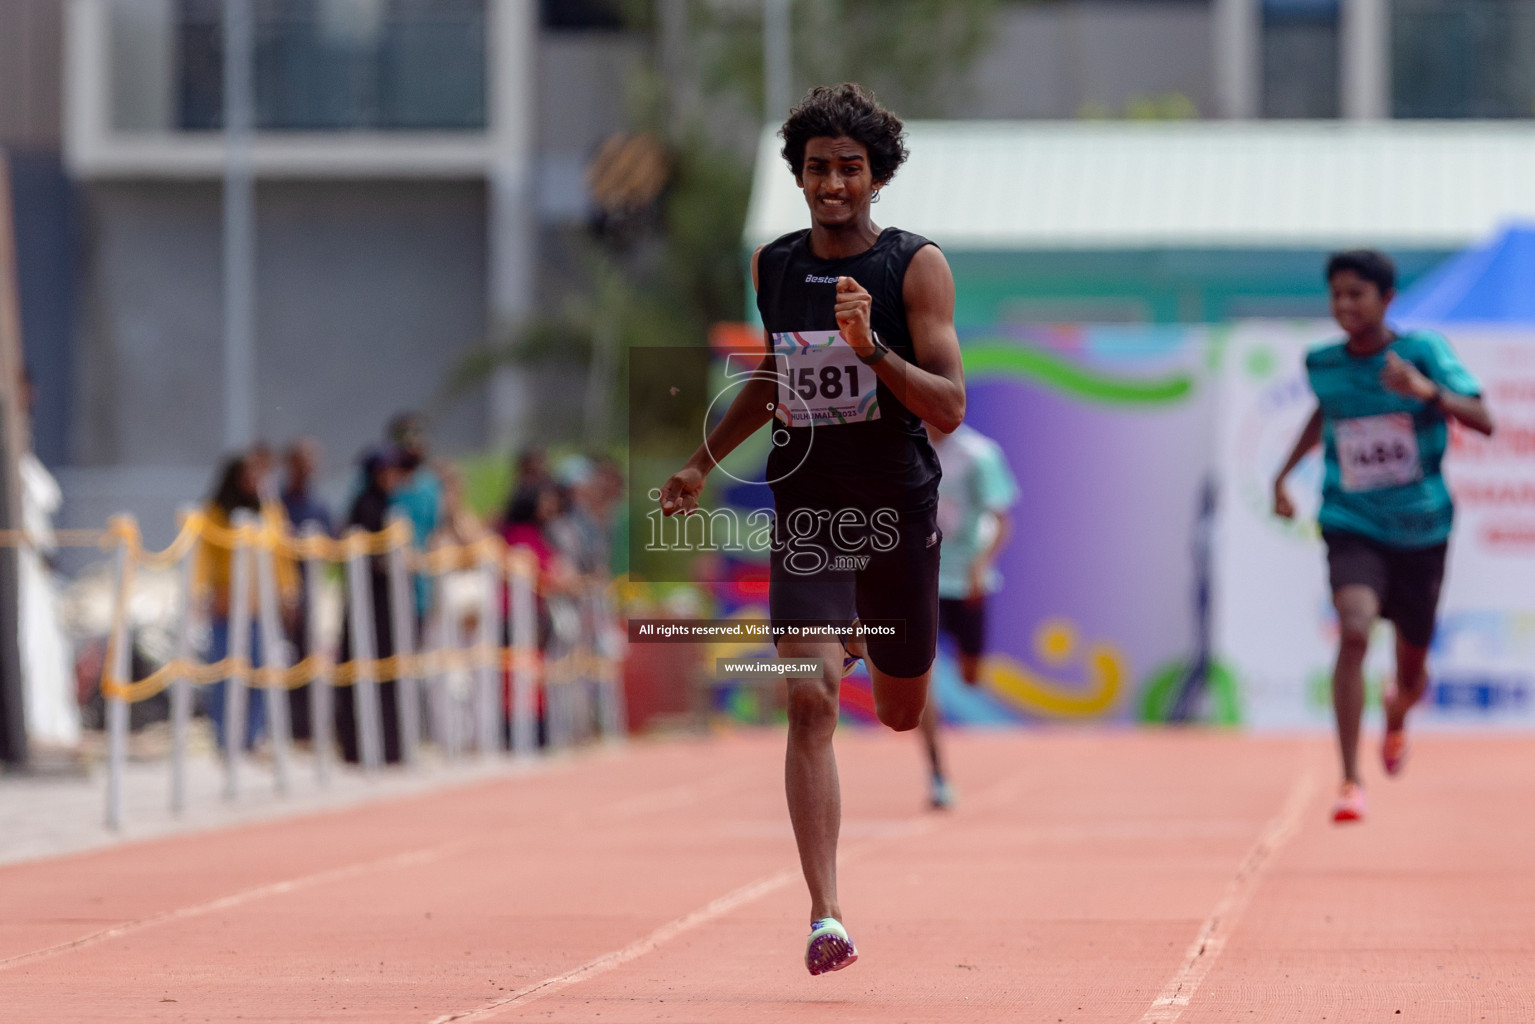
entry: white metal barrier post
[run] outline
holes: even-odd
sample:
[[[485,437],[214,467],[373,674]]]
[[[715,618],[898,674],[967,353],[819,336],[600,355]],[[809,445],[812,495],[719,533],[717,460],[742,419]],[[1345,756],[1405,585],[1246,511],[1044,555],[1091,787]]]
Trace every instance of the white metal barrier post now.
[[[491,583],[485,631],[485,639],[489,646],[486,658],[493,664],[491,706],[495,725],[495,749],[504,751],[510,747],[511,677],[502,657],[502,652],[507,647],[509,605],[507,548],[499,543],[487,542],[481,545],[490,568]]]
[[[122,827],[123,813],[123,775],[125,770],[129,710],[126,696],[117,692],[103,692],[108,738],[108,774],[106,820],[107,827],[116,831]],[[131,660],[127,655],[133,637],[129,619],[129,600],[132,582],[128,539],[120,542],[116,556],[115,577],[115,597],[105,674],[120,685],[128,680]]]
[[[432,627],[429,632],[431,649],[435,662],[428,683],[431,726],[431,735],[445,758],[452,759],[459,755],[456,722],[457,706],[451,691],[453,674],[448,651],[457,649],[453,637],[452,609],[446,587],[448,576],[447,571],[435,572],[436,600],[432,610]],[[446,544],[438,537],[433,543],[434,564],[441,565],[440,554]]]
[[[288,664],[281,609],[276,578],[277,543],[280,538],[263,534],[262,541],[255,546],[256,570],[258,589],[258,625],[260,630],[262,671],[258,677],[261,681],[273,758],[275,787],[278,793],[287,794],[289,786],[289,708],[285,683]]]
[[[618,618],[612,594],[608,587],[600,587],[593,598],[594,614],[595,652],[599,662],[599,684],[601,688],[601,720],[604,738],[610,742],[622,740],[627,732],[627,712],[619,654],[625,641],[617,627]]]
[[[391,546],[388,557],[388,564],[393,651],[398,669],[396,676],[396,689],[400,750],[403,763],[414,764],[420,733],[419,687],[412,666],[414,662],[416,611],[414,579],[408,571],[406,562],[410,545]],[[402,516],[391,516],[390,529],[404,531],[407,537],[413,536],[409,521]]]
[[[333,667],[321,635],[321,601],[324,572],[329,563],[318,553],[318,542],[324,535],[317,523],[311,522],[305,525],[304,538],[310,544],[304,562],[304,581],[307,646],[307,655],[315,667],[309,681],[309,702],[311,725],[311,738],[317,782],[322,786],[328,785],[333,741]]]
[[[232,799],[238,796],[238,768],[245,744],[248,679],[251,661],[251,582],[249,538],[255,527],[255,517],[247,510],[235,511],[232,521],[236,538],[230,553],[232,563],[231,572],[227,652],[231,665],[224,692],[224,730],[226,769],[226,797]]]
[[[536,722],[534,663],[537,656],[537,612],[534,588],[536,563],[526,551],[512,549],[509,579],[510,588],[512,711],[512,749],[519,758],[532,756],[536,748]]]
[[[351,654],[354,665],[353,702],[359,757],[365,771],[375,771],[382,765],[382,712],[376,678],[376,650],[374,639],[373,601],[369,560],[372,556],[363,552],[360,540],[366,534],[355,526],[348,534],[349,547],[347,563],[349,604],[351,635]]]
[[[492,552],[482,548],[479,554],[479,569],[482,581],[480,610],[476,644],[478,688],[475,702],[478,752],[485,757],[500,748],[500,681],[499,658],[494,655],[500,648],[500,637],[494,631],[499,621],[499,591],[500,575],[497,571],[497,560]]]
[[[178,815],[185,811],[187,782],[186,773],[186,749],[192,709],[192,682],[186,672],[176,675],[170,685],[172,745],[171,811]],[[193,658],[192,628],[194,608],[194,571],[197,554],[197,544],[193,543],[182,557],[179,572],[181,606],[173,657],[183,665],[190,665]],[[184,511],[182,522],[187,522],[188,514]]]

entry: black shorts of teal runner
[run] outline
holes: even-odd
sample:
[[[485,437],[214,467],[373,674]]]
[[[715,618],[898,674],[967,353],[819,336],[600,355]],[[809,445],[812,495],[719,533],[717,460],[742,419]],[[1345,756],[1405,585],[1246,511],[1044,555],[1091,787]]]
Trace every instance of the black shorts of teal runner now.
[[[855,619],[904,621],[904,635],[894,639],[866,638],[867,659],[884,674],[901,678],[919,677],[931,667],[936,653],[938,626],[937,582],[942,535],[936,524],[936,507],[898,513],[888,510],[878,526],[854,526],[845,521],[838,523],[835,512],[801,506],[777,510],[770,577],[770,617],[776,628],[790,622],[813,622],[846,627]]]
[[[986,598],[974,601],[958,598],[939,598],[939,629],[953,638],[960,652],[966,656],[979,657],[984,653],[986,630]]]
[[[1382,617],[1394,623],[1400,638],[1414,647],[1427,648],[1433,639],[1437,609],[1446,564],[1447,542],[1420,548],[1397,548],[1357,533],[1329,529],[1322,532],[1327,545],[1330,587],[1335,592],[1345,586],[1360,585],[1369,587],[1378,597]]]

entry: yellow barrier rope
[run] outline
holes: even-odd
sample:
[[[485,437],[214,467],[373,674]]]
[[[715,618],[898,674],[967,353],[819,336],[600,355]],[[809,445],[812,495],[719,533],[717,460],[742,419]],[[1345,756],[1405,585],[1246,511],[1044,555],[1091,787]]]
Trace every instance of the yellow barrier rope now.
[[[126,608],[139,565],[162,570],[173,568],[200,541],[230,550],[247,547],[269,550],[290,558],[341,562],[357,556],[383,555],[402,549],[413,555],[409,562],[417,572],[434,577],[476,564],[488,563],[537,584],[537,558],[524,549],[508,547],[501,538],[492,534],[468,544],[440,545],[424,555],[411,553],[412,531],[408,524],[400,520],[375,533],[355,532],[339,540],[313,535],[296,538],[270,520],[227,528],[214,524],[204,512],[185,513],[177,537],[162,551],[145,550],[138,524],[130,517],[113,517],[105,531],[91,533],[102,546],[121,545],[126,551],[100,685],[103,696],[135,703],[154,697],[180,678],[199,686],[239,675],[259,685],[293,689],[309,683],[329,668],[336,686],[350,686],[362,677],[382,682],[491,667],[539,672],[543,661],[537,651],[520,651],[513,647],[478,646],[468,651],[435,651],[334,664],[322,656],[311,655],[290,668],[253,667],[248,659],[225,658],[211,664],[177,657],[140,680],[122,679],[115,674],[119,642],[127,642]],[[605,659],[589,658],[606,666]]]
[[[96,547],[104,545],[109,536],[107,531],[96,529],[55,529],[49,533],[49,547]],[[36,548],[45,546],[38,543],[38,539],[31,531],[20,529],[0,529],[0,546],[29,547]]]
[[[172,659],[141,680],[122,681],[105,672],[100,687],[105,696],[137,703],[163,692],[175,680],[184,678],[195,685],[204,685],[238,675],[251,680],[255,686],[295,689],[316,680],[327,667],[332,673],[331,686],[348,687],[365,677],[375,682],[395,681],[403,677],[424,678],[452,671],[470,671],[490,666],[505,671],[524,670],[539,674],[544,662],[537,651],[520,651],[512,647],[474,648],[467,651],[443,650],[373,659],[358,659],[339,664],[320,656],[309,656],[290,668],[253,667],[249,659],[227,657],[209,664],[185,659]],[[608,660],[594,656],[578,657],[578,664],[585,670],[606,667]]]

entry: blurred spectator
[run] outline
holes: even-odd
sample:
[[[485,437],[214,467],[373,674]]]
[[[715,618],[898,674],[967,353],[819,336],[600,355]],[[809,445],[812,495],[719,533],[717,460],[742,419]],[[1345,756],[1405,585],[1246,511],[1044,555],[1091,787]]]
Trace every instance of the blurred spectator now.
[[[462,472],[455,466],[445,463],[436,467],[442,486],[442,497],[437,538],[445,543],[457,545],[471,545],[485,537],[488,530],[467,503]]]
[[[229,653],[233,562],[231,550],[204,537],[199,543],[194,568],[194,593],[207,603],[210,620],[210,644],[206,659],[212,663],[224,659]],[[230,530],[235,512],[242,509],[265,515],[282,515],[280,507],[261,503],[255,474],[248,455],[228,458],[219,472],[214,492],[203,510],[211,527],[220,530]],[[247,690],[244,745],[249,749],[264,735],[266,724],[266,705],[253,688]],[[226,745],[225,711],[227,680],[219,680],[207,689],[207,710],[214,727],[216,740],[221,749]],[[250,659],[253,668],[263,664],[257,614],[259,603],[254,564],[248,581],[251,614]],[[275,561],[279,599],[290,609],[297,595],[297,579],[291,559],[279,558]],[[285,529],[286,522],[276,524]]]
[[[519,453],[514,465],[514,476],[512,494],[522,487],[537,486],[551,481],[545,451],[539,446],[528,446]]]
[[[246,456],[246,463],[260,501],[265,503],[276,500],[276,488],[274,482],[276,463],[272,448],[264,441],[256,441],[249,450]]]
[[[313,481],[318,469],[320,452],[318,442],[308,436],[292,441],[285,454],[286,477],[280,495],[290,524],[296,532],[301,532],[306,525],[312,522],[317,524],[326,536],[334,536],[334,520],[328,508],[312,492]]]
[[[81,732],[80,710],[76,698],[71,645],[61,625],[57,605],[58,589],[50,563],[56,550],[53,519],[62,503],[62,491],[51,474],[28,447],[19,457],[22,525],[27,540],[17,550],[18,570],[20,649],[26,728],[29,740],[46,746],[73,747],[79,743]],[[31,377],[23,374],[22,397],[26,412],[30,415],[34,394]]]
[[[536,644],[541,656],[547,656],[555,639],[555,618],[568,619],[571,606],[570,596],[577,586],[577,575],[563,553],[551,542],[549,530],[564,514],[565,500],[561,490],[548,480],[521,486],[511,496],[501,526],[500,534],[509,547],[521,548],[531,553],[538,563],[535,588]],[[547,696],[541,684],[537,696],[537,742],[541,747],[547,743]],[[509,729],[510,677],[503,679],[503,709],[509,717],[505,727]]]
[[[399,468],[404,472],[404,478],[391,497],[389,510],[402,514],[412,523],[416,551],[424,551],[440,523],[443,504],[443,490],[440,475],[429,462],[429,449],[423,421],[419,415],[409,412],[396,415],[389,423],[387,429],[388,442],[398,454]],[[416,618],[424,618],[430,603],[430,581],[423,575],[415,578]]]
[[[520,486],[509,501],[500,530],[503,539],[509,546],[526,548],[537,558],[541,591],[569,589],[574,580],[574,570],[566,557],[552,542],[549,529],[564,513],[565,503],[560,490],[550,482]]]
[[[411,521],[418,547],[424,547],[439,525],[442,505],[442,482],[435,468],[430,464],[428,442],[421,417],[413,413],[402,413],[392,419],[387,427],[388,442],[398,454],[400,467],[404,472],[404,480],[391,498],[390,507],[404,515]]]
[[[601,518],[603,486],[592,461],[584,456],[574,455],[562,459],[556,470],[555,478],[568,497],[563,513],[545,527],[549,538],[567,559],[578,574],[584,577],[605,576],[609,559],[609,542],[606,528]]]
[[[287,448],[284,459],[286,475],[281,493],[281,500],[288,522],[295,533],[300,535],[311,522],[327,537],[334,536],[334,524],[330,511],[312,494],[312,484],[319,465],[319,447],[314,438],[295,439]],[[303,659],[311,653],[307,580],[308,566],[300,562],[298,569],[300,585],[295,610],[288,634],[293,644],[296,659]],[[290,720],[294,739],[309,739],[313,733],[310,717],[309,683],[289,690]]]
[[[628,571],[629,509],[625,497],[625,476],[622,468],[615,459],[605,456],[597,459],[595,463],[597,478],[596,515],[604,530],[609,550],[607,569],[610,575],[616,577],[626,575]]]
[[[385,528],[394,499],[407,478],[409,458],[406,453],[393,447],[372,450],[364,458],[362,464],[363,489],[354,502],[347,519],[347,528],[357,527],[368,532],[379,532]],[[387,555],[368,556],[372,620],[376,658],[389,658],[395,652]],[[398,763],[401,759],[397,682],[387,681],[378,684],[382,714],[383,754],[386,763]],[[346,761],[355,763],[361,760],[354,698],[349,694],[336,702],[337,737]],[[350,596],[348,589],[343,626],[340,660],[345,663],[354,657]]]

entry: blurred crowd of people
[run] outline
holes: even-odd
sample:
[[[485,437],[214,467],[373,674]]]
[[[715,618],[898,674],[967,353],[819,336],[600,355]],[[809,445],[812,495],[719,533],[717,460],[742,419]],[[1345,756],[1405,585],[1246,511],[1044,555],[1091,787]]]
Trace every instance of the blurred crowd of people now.
[[[312,438],[294,439],[279,455],[263,443],[228,458],[221,467],[203,510],[212,526],[229,528],[242,510],[274,528],[299,536],[310,531],[337,538],[355,529],[379,533],[397,516],[410,525],[414,550],[422,553],[442,545],[469,546],[495,532],[510,546],[528,549],[537,561],[538,644],[543,664],[584,644],[611,651],[614,629],[606,587],[621,556],[623,472],[616,461],[606,456],[568,455],[552,463],[543,450],[530,447],[516,456],[509,493],[499,511],[483,517],[467,502],[462,474],[452,463],[432,458],[424,418],[408,412],[389,420],[382,443],[362,453],[350,482],[345,515],[335,516],[317,491],[322,451]],[[467,557],[459,569],[436,577],[414,574],[410,613],[397,620],[413,624],[412,648],[439,641],[462,647],[480,642],[483,581]],[[204,658],[215,662],[231,653],[232,559],[230,550],[204,539],[195,557],[194,599],[210,624]],[[275,578],[290,665],[328,640],[313,636],[305,564],[278,558]],[[387,557],[368,556],[373,657],[388,658],[397,650]],[[396,683],[387,680],[379,685],[386,763],[401,760],[400,708]],[[335,736],[345,760],[356,762],[362,757],[353,700],[334,701]],[[303,743],[315,736],[307,685],[289,691],[288,716],[293,737]],[[251,688],[245,708],[242,741],[248,749],[260,745],[269,730],[263,696]],[[340,663],[353,659],[357,646],[345,573],[338,572],[343,594],[340,628],[332,652]],[[224,681],[204,689],[204,705],[220,748],[229,743]],[[265,661],[254,612],[244,651],[256,667]],[[509,728],[509,682],[503,679],[503,735]],[[539,738],[545,740],[545,704],[540,686]],[[509,624],[502,636],[486,638],[499,647],[510,642]],[[258,596],[253,574],[248,597],[254,610]],[[502,610],[510,607],[506,593],[500,594]]]

